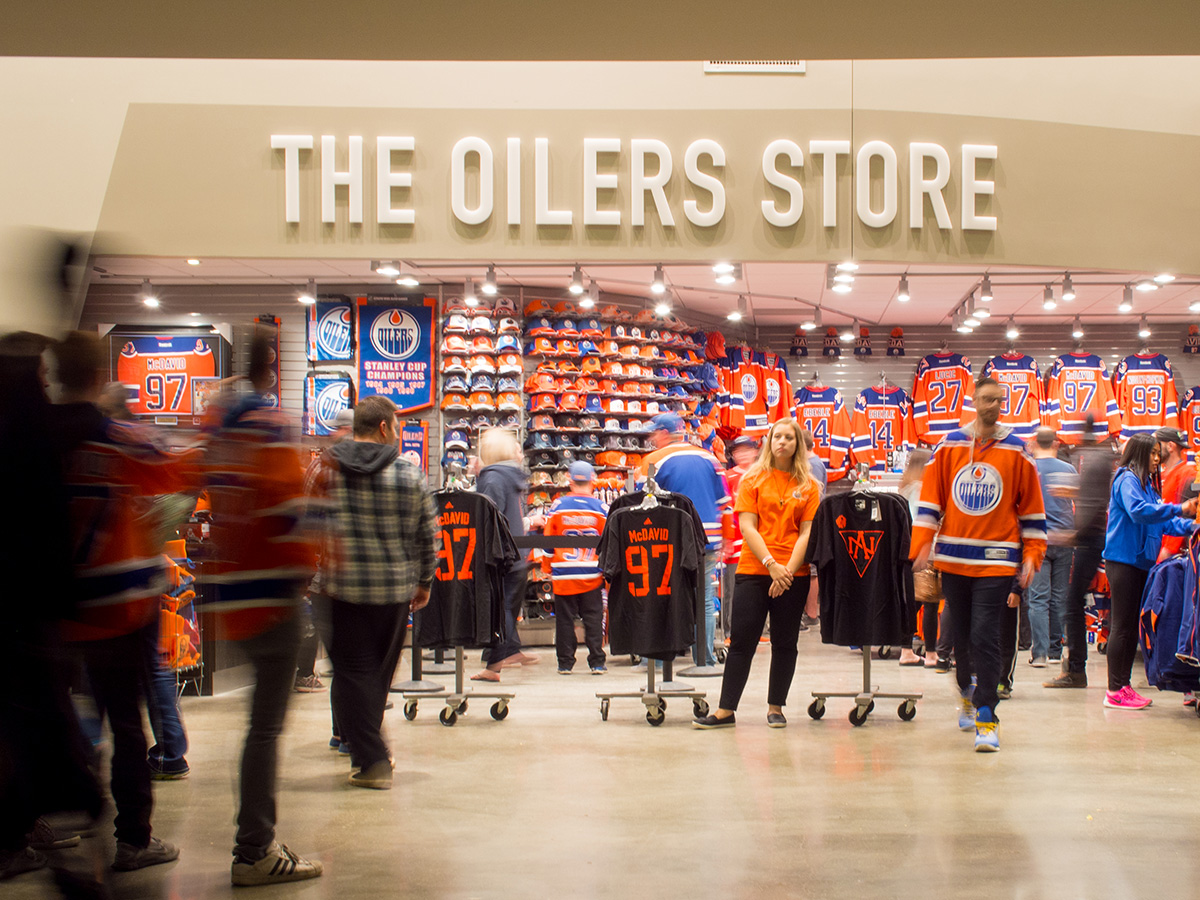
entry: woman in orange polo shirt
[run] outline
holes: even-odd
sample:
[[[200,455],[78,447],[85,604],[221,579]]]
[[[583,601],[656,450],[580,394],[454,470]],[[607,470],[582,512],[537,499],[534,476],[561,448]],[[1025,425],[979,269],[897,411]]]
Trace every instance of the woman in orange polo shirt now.
[[[820,496],[819,483],[811,476],[799,424],[791,417],[772,424],[757,459],[742,478],[735,504],[744,541],[736,572],[729,652],[725,665],[719,709],[713,714],[695,719],[694,726],[707,729],[733,726],[737,707],[768,616],[772,625],[767,724],[782,729],[787,723],[782,711],[795,670],[798,636],[809,585],[809,568],[802,563]]]

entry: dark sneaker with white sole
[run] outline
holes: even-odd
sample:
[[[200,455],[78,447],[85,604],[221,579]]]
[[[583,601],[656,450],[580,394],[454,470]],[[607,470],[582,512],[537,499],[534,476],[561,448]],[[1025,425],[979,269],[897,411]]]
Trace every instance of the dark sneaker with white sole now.
[[[735,715],[731,714],[730,716],[723,718],[718,718],[714,713],[706,716],[694,718],[693,723],[694,727],[701,729],[715,729],[735,726]]]
[[[236,886],[249,886],[282,883],[310,879],[320,876],[324,870],[320,861],[310,861],[292,852],[287,846],[272,842],[265,855],[257,861],[251,861],[235,856],[231,871],[231,883]]]
[[[141,848],[136,847],[131,844],[118,841],[116,847],[116,853],[112,868],[118,871],[131,871],[177,860],[180,850],[172,844],[151,836],[148,846]]]
[[[785,717],[782,713],[768,713],[767,720],[768,727],[775,728],[782,728],[786,727],[787,721]]]

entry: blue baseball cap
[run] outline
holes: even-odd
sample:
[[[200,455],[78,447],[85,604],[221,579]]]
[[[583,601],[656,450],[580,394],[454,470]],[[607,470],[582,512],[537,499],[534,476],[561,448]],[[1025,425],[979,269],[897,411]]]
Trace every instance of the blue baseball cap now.
[[[675,413],[669,412],[657,415],[651,421],[651,430],[656,431],[662,430],[672,434],[677,433],[683,430],[683,422],[680,416]]]
[[[577,483],[588,483],[594,480],[595,471],[592,465],[585,461],[581,460],[577,460],[569,466],[568,472],[571,480]]]

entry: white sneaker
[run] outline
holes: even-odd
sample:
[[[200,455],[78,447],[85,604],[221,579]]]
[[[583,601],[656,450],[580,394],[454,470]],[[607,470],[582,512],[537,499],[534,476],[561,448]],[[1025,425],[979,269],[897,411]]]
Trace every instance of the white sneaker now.
[[[272,842],[264,857],[255,862],[245,861],[235,857],[231,870],[231,884],[238,886],[250,886],[289,882],[310,879],[320,876],[324,870],[320,861],[311,861],[299,856],[277,842]]]

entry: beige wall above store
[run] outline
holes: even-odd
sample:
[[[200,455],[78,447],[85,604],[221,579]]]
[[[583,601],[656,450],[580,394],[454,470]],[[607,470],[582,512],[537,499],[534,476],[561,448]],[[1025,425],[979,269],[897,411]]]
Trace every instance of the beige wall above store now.
[[[702,260],[718,256],[743,260],[864,258],[882,260],[1200,271],[1200,250],[1179,251],[1196,218],[1200,195],[1191,171],[1200,155],[1200,137],[1007,118],[856,109],[704,110],[628,110],[367,109],[147,105],[129,109],[100,218],[100,230],[115,238],[118,252],[218,256],[395,256],[420,258]]]

